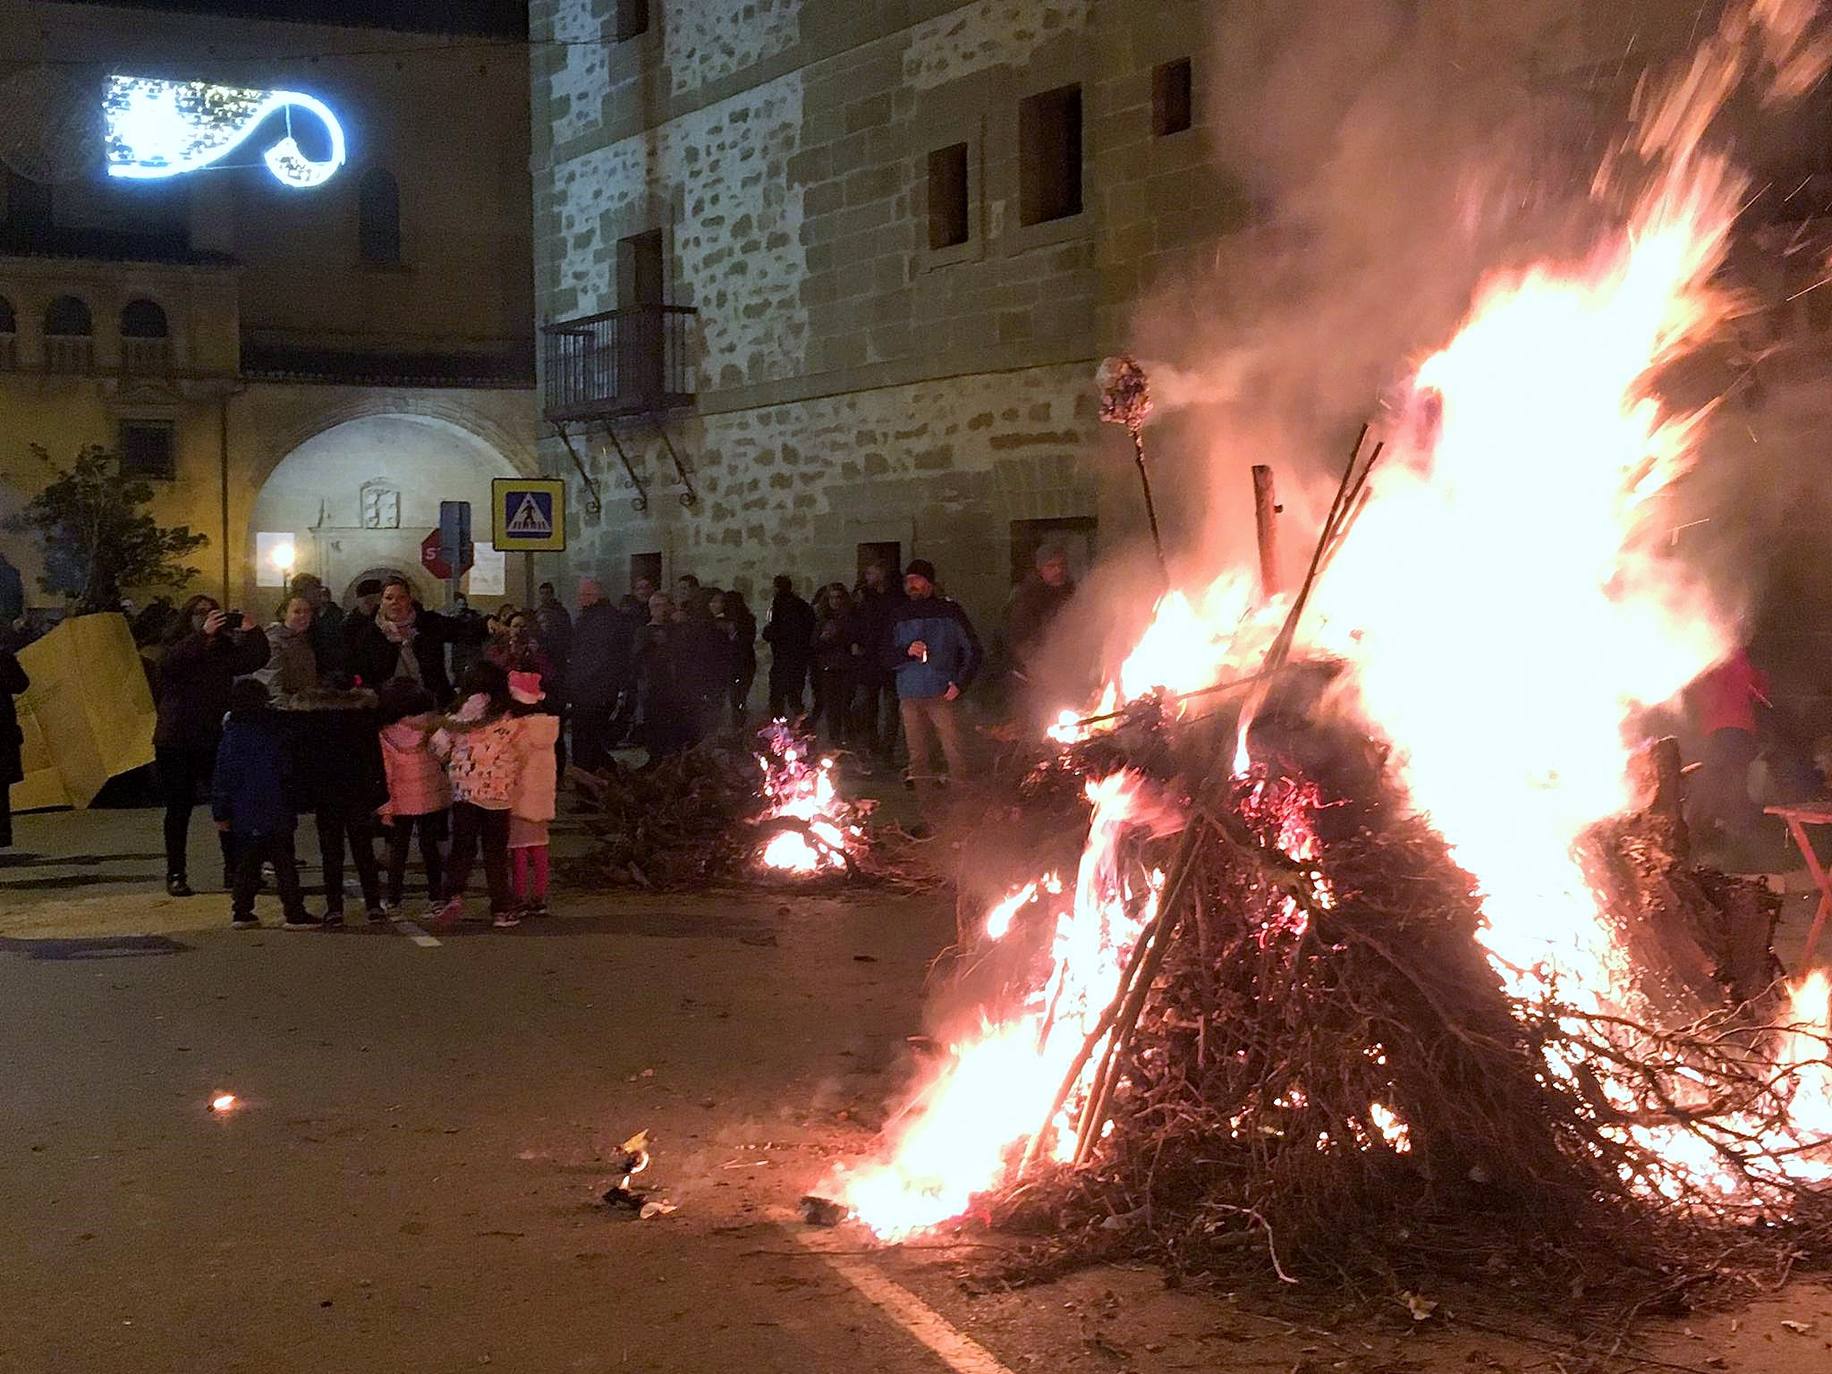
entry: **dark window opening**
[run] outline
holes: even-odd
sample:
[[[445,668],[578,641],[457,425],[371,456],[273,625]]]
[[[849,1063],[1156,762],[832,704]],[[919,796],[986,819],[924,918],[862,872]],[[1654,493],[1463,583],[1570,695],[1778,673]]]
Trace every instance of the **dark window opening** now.
[[[1193,72],[1191,59],[1185,58],[1162,64],[1155,68],[1153,75],[1153,134],[1161,137],[1189,130],[1193,123]]]
[[[4,175],[6,198],[6,225],[10,237],[22,243],[31,243],[48,236],[53,224],[52,188],[48,183],[36,181],[20,175],[0,163],[0,175]]]
[[[665,334],[661,309],[666,297],[666,262],[664,233],[655,229],[618,241],[618,286],[621,311],[616,330],[616,391],[619,396],[651,398],[662,394],[665,369]]]
[[[901,584],[902,561],[900,541],[861,542],[857,546],[857,579],[863,584],[866,569],[874,564],[884,569],[886,589],[897,590]]]
[[[92,317],[88,306],[80,299],[70,296],[62,296],[53,301],[46,312],[44,330],[46,335],[54,337],[87,337],[93,333]]]
[[[120,329],[123,337],[133,339],[165,339],[169,333],[167,317],[162,307],[155,302],[143,298],[129,303],[122,311]]]
[[[362,261],[372,265],[395,266],[402,262],[399,192],[397,180],[386,169],[374,168],[365,173],[359,185],[359,250]]]
[[[1034,569],[1038,552],[1045,547],[1057,548],[1066,554],[1072,574],[1084,574],[1093,564],[1097,546],[1097,518],[1090,516],[1012,521],[1010,525],[1011,581],[1015,585],[1025,580]]]
[[[970,237],[969,192],[969,151],[967,143],[960,143],[932,151],[928,158],[928,204],[929,246],[933,251],[966,244]]]
[[[1082,93],[1079,85],[1070,85],[1028,97],[1020,104],[1020,145],[1021,169],[1020,222],[1030,226],[1079,214],[1083,208],[1082,160]]]
[[[633,592],[638,581],[646,580],[657,590],[662,589],[662,575],[663,561],[661,552],[649,552],[629,555],[629,586]],[[643,610],[646,616],[646,606]]]
[[[624,41],[642,34],[648,29],[650,20],[648,0],[616,0],[616,41]]]
[[[119,422],[117,452],[122,476],[168,480],[175,476],[175,425],[169,421],[136,420]]]

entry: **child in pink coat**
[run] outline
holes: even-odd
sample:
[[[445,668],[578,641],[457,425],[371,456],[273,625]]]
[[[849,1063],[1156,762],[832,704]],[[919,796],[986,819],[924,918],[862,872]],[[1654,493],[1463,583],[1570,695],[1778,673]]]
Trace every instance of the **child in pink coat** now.
[[[404,678],[385,683],[379,695],[381,727],[380,742],[389,796],[377,813],[388,834],[389,860],[386,906],[391,911],[398,911],[403,903],[405,874],[412,839],[417,831],[429,898],[435,905],[443,898],[444,846],[448,833],[451,791],[444,766],[432,751],[430,737],[437,721],[432,695],[418,682]]]
[[[513,863],[513,887],[516,905],[522,918],[546,916],[549,879],[549,826],[556,809],[556,751],[560,723],[558,717],[540,709],[544,696],[538,672],[510,673],[511,714],[516,724],[515,748],[519,764],[509,826],[509,847]]]

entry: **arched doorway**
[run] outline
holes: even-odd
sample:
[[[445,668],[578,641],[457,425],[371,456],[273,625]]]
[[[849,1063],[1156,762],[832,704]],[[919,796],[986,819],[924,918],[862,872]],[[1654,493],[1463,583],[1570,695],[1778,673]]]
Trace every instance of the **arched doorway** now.
[[[285,571],[260,565],[260,548],[285,547],[291,552],[293,572],[314,572],[349,605],[357,582],[397,571],[407,578],[425,606],[440,607],[447,601],[447,587],[425,573],[420,562],[421,541],[438,526],[442,500],[469,500],[478,541],[487,543],[492,478],[516,475],[510,460],[480,437],[446,421],[424,416],[386,414],[347,420],[303,441],[274,468],[258,493],[247,541],[256,580],[275,590]]]
[[[442,585],[426,575],[422,569],[391,566],[384,565],[368,568],[354,575],[345,583],[339,604],[346,608],[353,605],[357,596],[357,588],[364,582],[372,579],[381,582],[397,576],[404,578],[414,589],[416,598],[426,605],[428,595],[437,598],[442,591]],[[335,584],[328,584],[335,594]]]

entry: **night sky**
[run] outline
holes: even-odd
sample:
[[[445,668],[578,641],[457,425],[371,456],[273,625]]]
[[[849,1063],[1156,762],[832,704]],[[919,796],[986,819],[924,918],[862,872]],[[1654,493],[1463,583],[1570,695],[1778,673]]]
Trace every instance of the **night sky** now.
[[[204,13],[303,22],[348,23],[423,31],[524,37],[527,29],[527,0],[78,0],[78,3],[104,3],[127,8]]]

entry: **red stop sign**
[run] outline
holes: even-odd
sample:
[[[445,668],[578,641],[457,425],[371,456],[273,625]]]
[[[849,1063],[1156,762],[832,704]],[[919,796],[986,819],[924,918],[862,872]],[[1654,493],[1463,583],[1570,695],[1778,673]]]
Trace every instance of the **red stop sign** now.
[[[452,574],[450,566],[441,556],[441,541],[440,530],[434,529],[423,539],[420,548],[422,566],[431,575],[441,581],[448,580]]]

